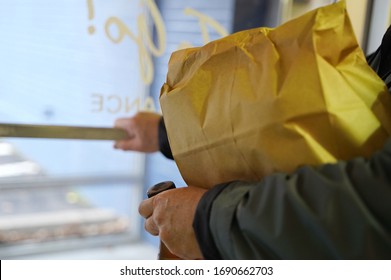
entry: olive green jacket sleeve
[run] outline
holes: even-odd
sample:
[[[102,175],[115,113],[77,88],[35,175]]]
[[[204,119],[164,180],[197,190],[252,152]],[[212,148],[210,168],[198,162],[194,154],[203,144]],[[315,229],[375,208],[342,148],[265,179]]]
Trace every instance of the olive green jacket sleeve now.
[[[194,229],[205,258],[210,259],[377,259],[391,259],[391,138],[382,150],[376,153],[368,160],[357,158],[347,162],[341,162],[315,167],[304,166],[292,174],[277,174],[266,177],[261,182],[244,182],[238,181],[219,185],[205,194],[198,206],[194,222]]]

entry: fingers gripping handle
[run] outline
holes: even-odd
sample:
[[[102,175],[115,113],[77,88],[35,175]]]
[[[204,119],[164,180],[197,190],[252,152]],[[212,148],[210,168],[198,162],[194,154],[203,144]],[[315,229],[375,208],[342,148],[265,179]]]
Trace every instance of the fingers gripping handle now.
[[[148,198],[150,198],[164,191],[170,190],[171,189],[175,189],[176,187],[174,183],[170,181],[165,181],[167,182],[162,182],[155,185],[148,189],[147,194]],[[170,252],[163,242],[161,240],[160,245],[158,259],[161,260],[178,259],[180,258]]]

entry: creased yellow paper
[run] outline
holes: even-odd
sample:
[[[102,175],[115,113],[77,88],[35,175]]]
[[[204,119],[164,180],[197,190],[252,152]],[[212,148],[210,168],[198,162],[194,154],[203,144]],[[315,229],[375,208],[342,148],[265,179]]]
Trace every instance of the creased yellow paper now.
[[[173,53],[170,60],[166,83],[162,87],[160,101],[174,158],[186,183],[207,188],[219,183],[234,180],[258,180],[268,174],[278,171],[289,172],[304,164],[314,165],[348,159],[357,156],[368,156],[381,147],[391,132],[391,101],[385,84],[367,64],[365,57],[356,40],[345,6],[345,2],[341,2],[320,8],[273,29],[257,28],[236,33],[210,43],[202,47],[183,50]]]

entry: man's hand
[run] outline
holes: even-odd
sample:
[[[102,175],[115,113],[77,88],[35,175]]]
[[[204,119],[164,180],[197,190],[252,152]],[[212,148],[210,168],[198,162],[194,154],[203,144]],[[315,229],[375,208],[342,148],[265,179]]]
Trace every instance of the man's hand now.
[[[161,115],[155,113],[149,112],[139,112],[134,116],[130,118],[120,118],[115,121],[114,127],[124,129],[128,134],[128,139],[116,141],[114,148],[118,149],[135,151],[142,152],[155,152],[159,151],[158,132],[158,128]]]
[[[173,254],[183,259],[202,259],[203,257],[197,242],[192,225],[197,205],[202,196],[207,190],[201,188],[189,186],[190,187],[179,188],[165,191],[149,199],[142,201],[139,207],[139,213],[146,219],[145,224],[145,229],[150,233],[155,236],[159,235],[161,240]]]

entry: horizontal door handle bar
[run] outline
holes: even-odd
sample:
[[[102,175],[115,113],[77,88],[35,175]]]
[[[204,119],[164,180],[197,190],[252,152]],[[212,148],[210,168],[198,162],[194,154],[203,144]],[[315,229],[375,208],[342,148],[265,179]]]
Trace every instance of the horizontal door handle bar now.
[[[128,135],[125,130],[117,128],[101,127],[92,127],[70,126],[37,125],[27,124],[18,124],[0,123],[0,137],[34,138],[44,138],[67,139],[97,140],[119,140],[128,138]]]

